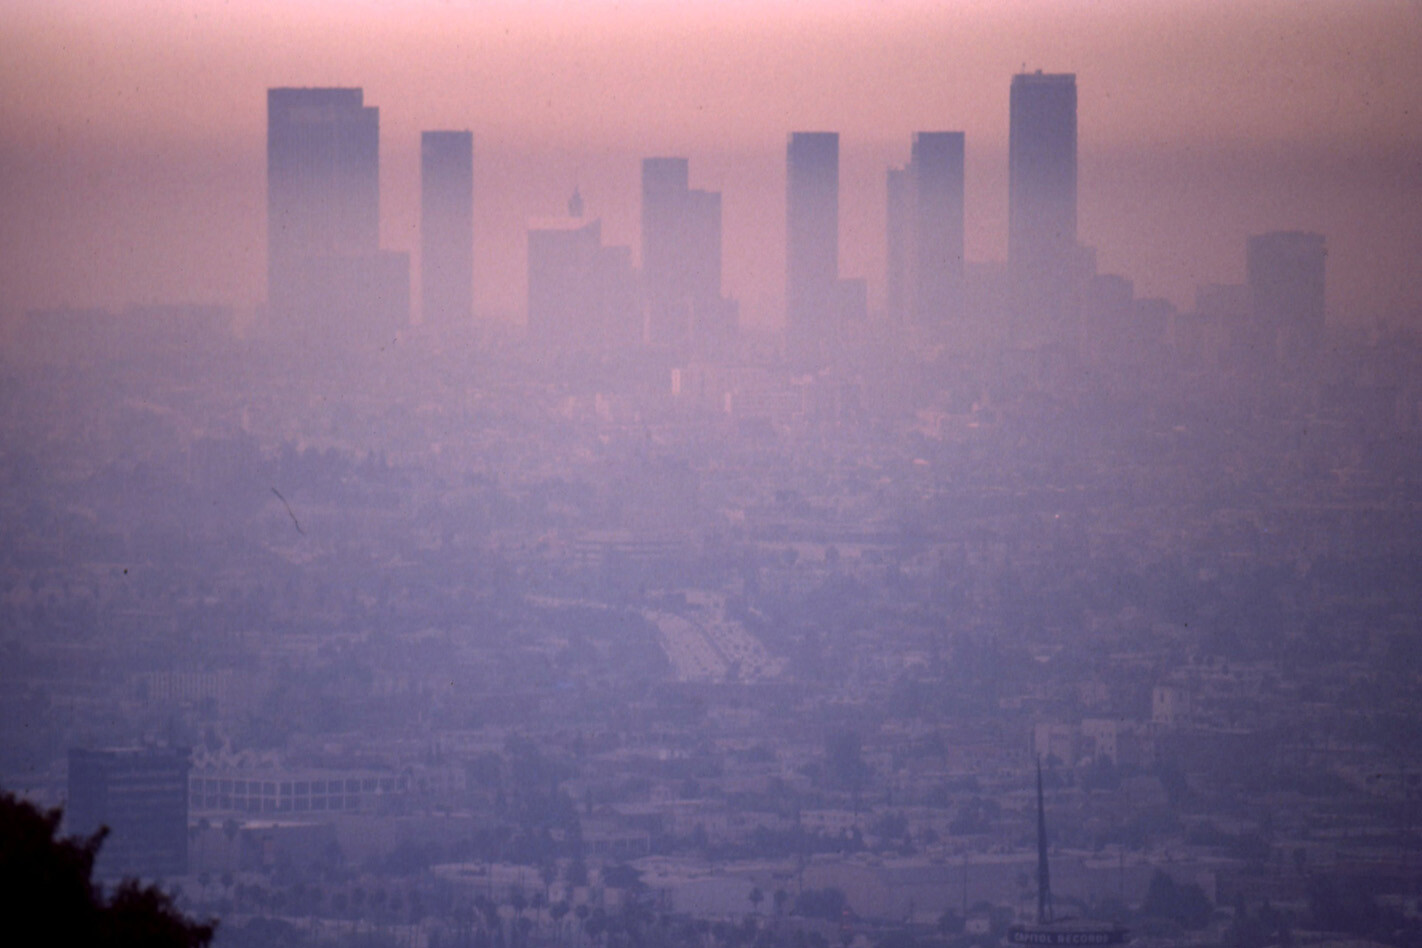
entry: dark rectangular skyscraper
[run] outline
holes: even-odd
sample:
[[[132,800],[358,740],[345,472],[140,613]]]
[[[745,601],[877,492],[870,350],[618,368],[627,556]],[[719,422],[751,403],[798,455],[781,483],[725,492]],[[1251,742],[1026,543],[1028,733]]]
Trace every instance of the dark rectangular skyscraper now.
[[[441,330],[467,326],[472,317],[473,245],[473,139],[470,131],[425,131],[421,137],[421,284],[423,320],[426,327]]]
[[[268,301],[283,330],[305,336],[312,342],[325,344],[364,338],[396,328],[409,316],[408,256],[379,251],[379,109],[363,105],[363,90],[347,88],[276,88],[268,90]]]
[[[655,299],[672,293],[684,264],[683,230],[685,197],[689,188],[689,161],[680,157],[643,158],[641,182],[641,265],[648,294]]]
[[[939,326],[948,318],[959,315],[962,303],[964,266],[965,135],[961,132],[919,132],[913,138],[911,165],[914,194],[914,215],[913,310],[916,321],[923,326]]]
[[[723,311],[721,295],[721,198],[720,193],[689,189],[688,159],[677,157],[644,158],[642,166],[642,272],[648,316],[648,341],[658,344],[682,345],[692,340],[699,327]]]
[[[961,132],[919,132],[914,135],[910,162],[905,168],[890,170],[887,180],[887,306],[891,320],[940,329],[949,318],[962,314],[964,286],[965,135]]]
[[[1010,98],[1008,262],[1019,293],[1019,304],[1030,317],[1061,317],[1060,303],[1070,296],[1070,284],[1079,256],[1077,249],[1077,92],[1074,74],[1044,74],[1039,72],[1013,76]]]
[[[832,132],[792,132],[787,149],[786,331],[791,348],[802,351],[819,347],[832,330],[838,277],[839,167],[839,135]]]
[[[111,833],[100,852],[96,869],[104,875],[170,876],[187,872],[187,834],[189,751],[179,748],[128,748],[111,750],[70,750],[68,766],[68,804],[65,816],[68,832],[89,836],[101,826],[109,826]]]
[[[293,274],[305,259],[375,253],[379,244],[379,109],[363,105],[362,89],[276,88],[268,90],[268,204],[269,300],[276,306],[282,302]]]

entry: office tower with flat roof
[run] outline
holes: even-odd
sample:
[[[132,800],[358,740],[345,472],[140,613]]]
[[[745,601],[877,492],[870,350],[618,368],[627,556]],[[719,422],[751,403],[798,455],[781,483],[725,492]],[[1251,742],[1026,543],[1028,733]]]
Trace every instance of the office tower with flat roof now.
[[[915,196],[914,226],[915,232],[915,318],[922,326],[941,326],[947,320],[960,315],[963,298],[964,266],[965,135],[961,132],[919,132],[914,135],[911,157]]]
[[[833,132],[798,132],[790,134],[787,150],[786,323],[787,341],[792,351],[805,352],[820,349],[834,330],[838,265],[839,205],[839,135]]]
[[[409,313],[408,256],[379,250],[379,109],[365,105],[361,88],[274,88],[268,90],[268,304],[278,322],[278,330],[306,337],[308,342],[326,344],[380,335],[403,324]]]
[[[642,275],[647,313],[646,328],[648,342],[660,345],[683,346],[695,340],[727,311],[721,295],[722,233],[721,193],[690,189],[687,158],[657,157],[642,160]]]
[[[928,328],[940,328],[951,318],[961,314],[964,294],[964,245],[965,137],[963,132],[915,132],[910,161],[905,169],[890,172],[888,217],[889,249],[889,308],[892,316]]]
[[[151,877],[179,875],[187,872],[187,836],[189,751],[185,748],[159,748],[147,747],[99,750],[71,749],[68,758],[68,798],[65,816],[67,832],[88,836],[104,825],[110,829],[95,866],[98,875]]]
[[[932,329],[943,327],[949,320],[963,313],[965,289],[964,237],[965,137],[963,132],[917,132],[913,137],[911,160],[905,168],[889,170],[887,181],[887,308],[891,321]]]
[[[379,109],[364,105],[361,88],[274,88],[268,90],[268,255],[269,301],[280,306],[304,261],[312,258],[376,253],[379,243]]]
[[[472,319],[473,245],[473,139],[470,131],[424,131],[421,136],[421,310],[425,328],[445,331],[467,327]]]
[[[1077,88],[1074,74],[1046,74],[1038,72],[1013,76],[1010,98],[1008,260],[1019,295],[1019,308],[1027,318],[1052,320],[1067,315],[1062,308],[1071,298],[1080,260],[1077,244]]]
[[[690,320],[686,286],[686,271],[689,265],[686,235],[686,197],[689,190],[689,163],[686,158],[674,157],[643,158],[641,173],[641,269],[647,309],[647,333],[649,341],[660,342],[678,339],[689,333]]]

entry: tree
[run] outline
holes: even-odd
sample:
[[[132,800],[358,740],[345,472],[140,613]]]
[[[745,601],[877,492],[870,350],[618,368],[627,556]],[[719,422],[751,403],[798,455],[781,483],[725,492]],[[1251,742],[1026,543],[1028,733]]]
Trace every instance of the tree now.
[[[0,791],[0,911],[10,932],[30,931],[37,943],[97,946],[151,946],[155,948],[202,948],[211,942],[215,925],[191,921],[176,909],[170,896],[153,886],[144,886],[135,880],[123,880],[109,897],[92,879],[93,863],[108,831],[104,829],[86,839],[56,837],[62,814],[59,809],[44,812],[6,792]]]

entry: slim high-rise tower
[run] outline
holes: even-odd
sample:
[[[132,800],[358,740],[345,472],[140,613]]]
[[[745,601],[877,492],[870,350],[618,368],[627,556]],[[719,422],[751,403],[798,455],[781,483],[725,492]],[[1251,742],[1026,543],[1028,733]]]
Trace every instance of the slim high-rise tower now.
[[[473,139],[470,131],[424,131],[421,136],[421,285],[423,321],[427,328],[445,330],[466,327],[472,317],[473,245]]]
[[[681,345],[697,337],[699,328],[723,315],[724,308],[721,296],[722,231],[721,194],[689,188],[688,159],[677,157],[644,158],[642,166],[642,273],[648,314],[647,335],[651,343]]]
[[[914,194],[914,212],[913,311],[915,320],[923,326],[941,326],[944,321],[961,313],[964,273],[965,134],[961,132],[919,132],[914,135],[911,160]]]
[[[962,313],[964,286],[964,242],[965,136],[963,132],[919,132],[914,135],[910,162],[905,168],[890,170],[887,180],[887,307],[892,322],[911,323],[928,328],[941,328],[947,320]]]
[[[839,135],[832,132],[792,132],[787,149],[786,331],[791,350],[803,351],[819,347],[832,330],[838,277],[838,237]]]
[[[1070,297],[1071,283],[1079,256],[1077,249],[1077,88],[1074,74],[1045,74],[1038,72],[1013,76],[1010,99],[1008,259],[1019,296],[1019,308],[1030,318],[1061,318],[1063,301]]]
[[[531,221],[528,233],[528,335],[540,345],[555,350],[614,350],[641,341],[641,323],[630,247],[602,245],[601,220],[584,218],[582,198],[575,190],[567,217]]]

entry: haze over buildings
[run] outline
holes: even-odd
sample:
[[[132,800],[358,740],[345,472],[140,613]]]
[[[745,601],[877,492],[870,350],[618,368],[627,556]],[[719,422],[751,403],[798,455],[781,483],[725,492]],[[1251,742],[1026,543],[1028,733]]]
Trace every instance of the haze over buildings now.
[[[967,260],[1007,258],[1008,89],[1003,77],[1028,69],[1077,72],[1081,127],[1079,239],[1097,248],[1101,270],[1133,274],[1142,293],[1190,307],[1197,284],[1245,281],[1237,247],[1251,234],[1298,228],[1330,235],[1333,298],[1358,319],[1405,314],[1422,295],[1409,255],[1422,223],[1415,205],[1417,125],[1409,118],[1418,82],[1419,13],[1408,2],[1218,5],[1113,3],[1085,8],[1048,2],[935,6],[778,5],[771,14],[703,5],[505,5],[473,12],[419,0],[393,8],[309,2],[294,19],[276,5],[191,4],[189,17],[167,16],[167,4],[18,4],[10,23],[11,53],[0,66],[5,105],[0,272],[11,320],[30,307],[221,299],[247,310],[266,299],[264,107],[251,91],[282,86],[360,86],[382,113],[382,247],[419,254],[419,132],[439,127],[477,130],[482,196],[476,211],[476,308],[496,319],[515,319],[525,306],[523,230],[534,208],[560,205],[576,182],[602,211],[610,242],[638,247],[639,161],[654,154],[688,156],[697,186],[724,194],[725,293],[741,302],[742,323],[774,328],[784,319],[783,144],[789,129],[824,128],[842,133],[843,272],[867,277],[874,309],[884,301],[883,169],[905,163],[904,144],[916,129],[955,129],[967,132]]]
[[[1422,944],[1422,841],[1413,812],[1422,756],[1422,414],[1416,10],[1386,4],[772,3],[244,4],[164,3],[91,9],[61,0],[13,10],[0,72],[0,307],[12,310],[0,350],[0,790],[68,809],[73,831],[112,824],[111,867],[157,879],[188,911],[220,919],[218,948],[400,945],[467,948],[996,948],[1046,897],[1030,829],[1047,821],[1062,944],[1129,927],[1143,948]]]

